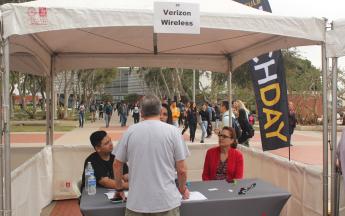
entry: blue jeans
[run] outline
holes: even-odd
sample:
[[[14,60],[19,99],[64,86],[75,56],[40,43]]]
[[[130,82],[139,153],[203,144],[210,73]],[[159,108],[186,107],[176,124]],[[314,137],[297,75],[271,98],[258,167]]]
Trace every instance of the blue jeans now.
[[[79,115],[79,127],[83,127],[84,121],[84,112],[80,112]]]
[[[110,127],[109,126],[109,124],[111,116],[112,115],[108,114],[105,113],[104,117],[106,125],[106,128]]]
[[[127,118],[128,117],[124,114],[120,114],[120,118],[121,126],[126,126]]]
[[[202,132],[201,141],[204,141],[204,139],[206,136],[207,132],[208,122],[206,121],[202,121],[201,126],[200,124]]]

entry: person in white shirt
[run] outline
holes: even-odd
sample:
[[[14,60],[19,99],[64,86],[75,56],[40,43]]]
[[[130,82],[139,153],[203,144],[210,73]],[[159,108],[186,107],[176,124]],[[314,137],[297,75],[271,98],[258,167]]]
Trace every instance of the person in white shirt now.
[[[185,144],[178,128],[160,121],[161,104],[159,99],[156,96],[151,95],[143,97],[141,108],[141,115],[144,120],[129,127],[118,144],[115,155],[114,169],[116,184],[117,188],[122,188],[122,171],[124,163],[129,163],[129,193],[126,208],[125,216],[139,216],[148,214],[154,216],[179,216],[179,207],[181,204],[181,194],[183,199],[189,199],[189,192],[186,186],[187,170],[185,160],[190,154],[188,148]],[[118,190],[114,196],[125,198],[124,192]],[[175,174],[176,170],[178,179],[178,187],[176,187],[175,180]]]

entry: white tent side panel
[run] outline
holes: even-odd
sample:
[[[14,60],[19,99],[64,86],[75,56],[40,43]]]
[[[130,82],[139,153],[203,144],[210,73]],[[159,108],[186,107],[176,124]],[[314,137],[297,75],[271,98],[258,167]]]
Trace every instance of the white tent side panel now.
[[[340,57],[345,56],[345,39],[344,41],[345,35],[345,19],[341,19],[339,20],[333,21],[333,30],[327,31],[326,34],[327,53],[327,57]]]

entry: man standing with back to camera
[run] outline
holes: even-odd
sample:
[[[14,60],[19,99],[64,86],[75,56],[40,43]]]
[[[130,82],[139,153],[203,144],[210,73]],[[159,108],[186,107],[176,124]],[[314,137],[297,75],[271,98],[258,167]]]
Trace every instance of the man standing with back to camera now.
[[[142,216],[146,215],[155,216],[180,216],[179,207],[181,203],[180,193],[183,199],[189,199],[189,192],[186,186],[187,172],[185,160],[189,154],[188,148],[183,141],[182,136],[178,128],[160,121],[161,104],[157,96],[149,95],[143,98],[141,108],[141,114],[144,120],[137,124],[130,126],[119,143],[116,150],[116,159],[114,163],[114,169],[117,188],[122,188],[122,167],[124,163],[129,162],[129,185],[130,191],[128,197],[125,216]],[[118,190],[115,196],[125,198],[123,191]],[[175,182],[175,170],[177,172],[179,187],[177,188]]]

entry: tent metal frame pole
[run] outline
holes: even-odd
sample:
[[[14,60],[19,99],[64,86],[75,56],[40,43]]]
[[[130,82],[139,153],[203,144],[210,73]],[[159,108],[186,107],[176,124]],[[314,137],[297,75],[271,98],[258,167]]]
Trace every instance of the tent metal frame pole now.
[[[336,206],[336,199],[337,195],[336,186],[337,182],[336,181],[336,160],[337,138],[337,77],[337,58],[332,58],[332,124],[331,131],[332,141],[330,146],[331,156],[331,216],[335,216],[337,211]]]
[[[4,187],[5,185],[4,192],[4,216],[10,216],[12,211],[11,208],[11,166],[10,143],[10,108],[9,103],[10,105],[9,92],[9,75],[10,71],[9,60],[9,41],[7,38],[4,42],[4,48],[3,52],[4,60],[4,65],[3,84],[3,120],[4,142]]]
[[[228,59],[228,68],[229,66],[228,71],[229,71],[228,78],[228,88],[229,96],[228,94],[229,106],[229,127],[232,127],[232,60],[230,56]],[[238,140],[238,137],[237,138]]]
[[[328,214],[328,110],[327,105],[328,107],[327,101],[328,103],[327,96],[327,78],[328,62],[326,56],[326,50],[325,43],[322,43],[322,86],[323,108],[323,216],[327,216]]]
[[[4,174],[3,172],[4,156],[3,134],[3,94],[4,92],[3,83],[2,81],[0,92],[1,93],[0,96],[0,163],[1,161],[0,170],[0,216],[3,216],[4,196],[3,178]],[[0,80],[3,81],[4,68],[2,63],[1,67],[0,76]],[[3,51],[3,46],[1,48]]]
[[[55,56],[52,56],[51,59],[51,66],[49,84],[50,89],[49,94],[50,92],[49,109],[49,145],[52,146],[54,142],[54,124],[55,100],[54,83],[55,65]]]
[[[196,76],[195,78],[196,74],[196,72],[194,68],[193,70],[193,102],[197,102],[195,100],[196,92],[196,88],[195,90],[196,86],[196,82],[195,84],[196,80]]]
[[[51,84],[50,80],[51,78],[52,77],[48,76],[46,78],[46,126],[47,124],[46,131],[46,145],[50,145],[50,135],[51,137],[50,130],[50,122],[51,116],[50,109],[51,99],[50,95],[51,97],[50,89],[51,91],[50,82]],[[52,65],[50,69],[51,71],[52,69]]]

